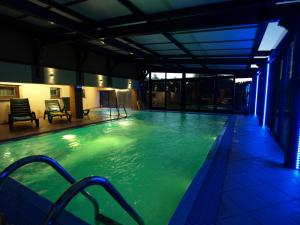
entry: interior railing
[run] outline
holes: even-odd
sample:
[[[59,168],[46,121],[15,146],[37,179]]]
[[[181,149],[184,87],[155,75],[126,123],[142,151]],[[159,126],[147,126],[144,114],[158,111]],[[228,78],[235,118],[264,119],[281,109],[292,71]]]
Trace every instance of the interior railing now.
[[[4,182],[6,178],[7,178],[14,172],[18,169],[24,166],[32,163],[39,162],[45,163],[49,165],[53,168],[66,180],[71,184],[74,184],[76,181],[58,162],[51,158],[47,156],[39,155],[35,155],[37,156],[31,156],[23,158],[19,160],[18,160],[7,167],[0,173],[0,185]],[[95,220],[99,212],[99,206],[97,200],[92,197],[89,193],[84,190],[80,192],[93,204],[95,216]]]
[[[64,192],[61,196],[52,206],[43,224],[44,225],[49,225],[54,224],[56,220],[68,204],[78,193],[82,193],[88,200],[90,200],[94,207],[95,217],[96,222],[100,218],[105,218],[114,221],[109,218],[105,217],[104,215],[100,214],[98,202],[86,191],[84,189],[90,186],[96,185],[101,186],[110,194],[129,215],[135,220],[138,225],[145,225],[142,219],[137,213],[126,201],[122,196],[106,178],[95,176],[85,178],[77,182],[58,162],[51,158],[47,156],[39,155],[22,158],[13,163],[4,169],[0,174],[0,186],[13,172],[22,167],[28,164],[36,162],[41,162],[45,163],[49,165],[53,168],[72,185]]]
[[[114,107],[110,106],[112,105],[109,106],[110,110],[110,120],[112,117],[112,108],[116,108],[118,114],[118,118],[120,118],[121,114],[120,111],[120,107],[122,107],[124,111],[125,115],[125,117],[128,117],[127,111],[124,104],[119,104],[121,105],[117,105]]]
[[[51,208],[43,225],[50,225],[54,224],[56,220],[64,209],[73,198],[79,193],[87,187],[96,185],[101,186],[111,195],[128,214],[135,220],[138,225],[145,225],[142,219],[137,213],[126,201],[122,196],[106,178],[95,176],[90,177],[84,178],[76,183],[70,186],[59,198],[54,204]]]

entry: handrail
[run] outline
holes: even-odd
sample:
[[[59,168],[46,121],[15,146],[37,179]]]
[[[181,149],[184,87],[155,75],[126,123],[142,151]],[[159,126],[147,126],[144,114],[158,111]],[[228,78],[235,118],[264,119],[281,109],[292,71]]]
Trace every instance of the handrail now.
[[[30,164],[36,162],[41,162],[45,163],[49,165],[53,168],[64,178],[71,184],[77,183],[76,182],[76,181],[59,163],[53,159],[47,156],[39,155],[34,155],[36,156],[31,156],[20,159],[10,165],[3,170],[0,174],[0,185],[3,183],[8,176],[18,169],[28,164]],[[97,201],[87,192],[83,190],[81,192],[85,197],[91,201],[94,207],[95,216],[95,220],[99,212],[99,206]]]
[[[53,225],[60,214],[70,201],[80,192],[86,188],[90,186],[97,185],[102,186],[119,204],[139,225],[145,225],[142,219],[137,213],[126,201],[122,196],[113,186],[106,178],[95,176],[90,176],[92,177],[87,177],[70,186],[59,198],[54,204],[51,208],[43,224],[44,225]]]
[[[119,106],[122,106],[126,116],[124,117],[128,117],[128,115],[124,104],[120,104]]]

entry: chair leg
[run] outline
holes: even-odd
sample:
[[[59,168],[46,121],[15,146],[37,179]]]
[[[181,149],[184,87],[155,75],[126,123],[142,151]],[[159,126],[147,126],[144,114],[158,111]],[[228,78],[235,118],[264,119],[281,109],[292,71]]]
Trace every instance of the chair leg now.
[[[35,119],[35,123],[37,128],[39,128],[39,119]]]
[[[9,130],[10,128],[10,131],[13,127],[13,119],[11,115],[12,114],[8,114]]]
[[[13,121],[11,119],[9,122],[9,129],[12,130],[13,128]]]

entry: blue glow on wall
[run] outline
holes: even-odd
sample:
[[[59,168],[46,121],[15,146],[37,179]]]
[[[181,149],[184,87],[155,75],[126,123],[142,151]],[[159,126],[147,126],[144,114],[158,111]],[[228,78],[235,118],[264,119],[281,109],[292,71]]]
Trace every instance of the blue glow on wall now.
[[[254,115],[257,116],[257,106],[258,96],[259,82],[259,75],[257,75],[256,80],[256,89],[255,100],[255,104]]]
[[[300,165],[300,129],[299,127],[298,136],[297,150],[296,165],[296,169],[299,169]]]
[[[264,104],[263,119],[263,121],[262,126],[265,127],[266,123],[266,117],[267,109],[268,93],[269,80],[270,66],[270,58],[268,57],[267,69],[266,74],[266,85],[265,89]]]

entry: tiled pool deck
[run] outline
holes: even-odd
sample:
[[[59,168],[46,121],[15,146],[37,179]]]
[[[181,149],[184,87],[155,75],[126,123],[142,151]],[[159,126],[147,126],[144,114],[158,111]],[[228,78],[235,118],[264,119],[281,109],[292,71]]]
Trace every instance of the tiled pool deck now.
[[[283,167],[283,152],[275,142],[267,129],[262,128],[258,126],[257,118],[253,117],[237,116],[235,129],[233,137],[232,148],[229,154],[229,158],[219,211],[217,225],[291,225],[300,224],[300,173],[294,170],[290,170]]]

